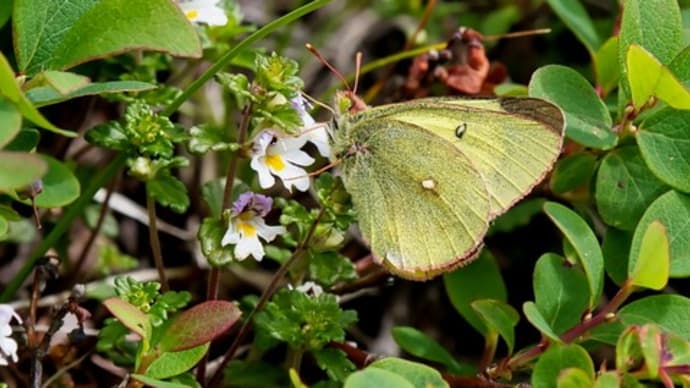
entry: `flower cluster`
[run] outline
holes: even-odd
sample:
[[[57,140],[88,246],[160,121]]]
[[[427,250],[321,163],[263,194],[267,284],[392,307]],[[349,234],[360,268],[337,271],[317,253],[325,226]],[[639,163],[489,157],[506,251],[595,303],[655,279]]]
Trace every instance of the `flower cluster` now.
[[[221,0],[176,0],[177,3],[189,20],[196,23],[203,23],[212,26],[223,26],[227,24],[228,19],[223,8],[219,4]]]
[[[12,318],[16,319],[21,324],[21,319],[11,306],[3,304],[0,304],[0,366],[7,366],[10,359],[13,363],[18,361],[17,350],[18,346],[15,340],[11,337],[12,333],[12,329],[10,325]]]

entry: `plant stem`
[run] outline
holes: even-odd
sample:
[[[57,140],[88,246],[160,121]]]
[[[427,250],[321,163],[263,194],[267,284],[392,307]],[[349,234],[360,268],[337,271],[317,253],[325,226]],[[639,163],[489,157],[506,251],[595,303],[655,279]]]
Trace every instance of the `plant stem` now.
[[[96,191],[112,178],[125,164],[127,156],[123,154],[118,154],[104,169],[91,180],[78,199],[68,208],[55,226],[41,242],[28,259],[19,271],[12,279],[0,295],[0,302],[6,302],[13,298],[16,292],[22,285],[33,269],[37,261],[44,256],[48,249],[54,246],[63,234],[68,230],[75,218],[83,213],[83,209],[91,202]]]
[[[156,222],[157,216],[156,217],[155,199],[147,193],[146,199],[149,222],[148,229],[149,227],[149,237],[155,265],[158,272],[161,285],[161,291],[166,293],[170,289],[165,271],[158,234]]]
[[[279,269],[275,274],[268,286],[264,290],[256,306],[245,319],[238,333],[230,347],[229,347],[217,369],[206,386],[209,387],[214,387],[219,384],[225,367],[232,358],[252,326],[252,320],[255,314],[262,310],[278,287],[279,284],[290,268],[303,254],[314,235],[317,226],[326,209],[322,207],[312,223],[309,229],[301,243],[297,247],[291,256]]]

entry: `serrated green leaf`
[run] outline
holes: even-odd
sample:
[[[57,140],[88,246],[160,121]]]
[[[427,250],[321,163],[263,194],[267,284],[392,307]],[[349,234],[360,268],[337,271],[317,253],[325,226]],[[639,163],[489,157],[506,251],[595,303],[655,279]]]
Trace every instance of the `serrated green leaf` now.
[[[561,342],[561,340],[557,333],[555,333],[546,320],[543,315],[539,310],[537,306],[534,302],[528,301],[523,304],[522,308],[524,314],[526,318],[540,333],[549,338],[555,342]]]
[[[575,367],[566,368],[561,370],[557,378],[556,388],[574,388],[591,387],[593,383],[593,379],[584,370]]]
[[[14,72],[4,54],[0,53],[0,94],[15,104],[23,116],[40,127],[68,137],[74,137],[78,135],[75,132],[63,130],[53,125],[35,108],[19,87]]]
[[[549,65],[539,69],[533,74],[529,84],[529,92],[530,96],[542,98],[555,104],[563,110],[566,121],[566,136],[571,139],[585,146],[600,149],[609,149],[615,147],[619,137],[612,130],[612,120],[607,108],[588,81],[573,69],[558,65]],[[554,85],[558,85],[557,89]]]
[[[569,368],[577,368],[583,371],[586,375],[590,382],[594,380],[595,375],[593,362],[586,350],[580,346],[575,344],[565,345],[552,344],[549,348],[539,359],[535,365],[531,379],[532,386],[535,388],[550,388],[556,386],[560,375],[563,370]]]
[[[587,48],[590,53],[594,53],[601,44],[600,39],[595,29],[592,21],[585,9],[579,0],[546,0],[552,9],[575,35],[582,44]]]
[[[237,306],[231,302],[218,300],[210,300],[197,305],[181,313],[175,317],[173,321],[166,329],[165,333],[157,346],[161,352],[176,352],[192,348],[210,341],[219,336],[226,331],[239,320],[241,312]]]
[[[182,214],[189,207],[189,198],[186,187],[180,180],[167,173],[163,174],[159,174],[153,179],[146,182],[147,194],[154,198],[159,203],[164,206],[168,207],[174,211]]]
[[[231,142],[228,131],[221,127],[212,125],[203,125],[192,127],[189,132],[191,137],[189,140],[188,146],[191,153],[202,155],[210,151],[224,151],[229,150],[234,151],[238,149],[239,145]]]
[[[545,212],[561,231],[576,251],[579,258],[580,262],[583,267],[588,281],[590,293],[589,307],[593,308],[597,306],[603,290],[604,272],[604,262],[600,247],[596,237],[585,221],[575,212],[560,204],[553,202],[547,202],[544,206]]]
[[[203,357],[207,352],[210,346],[210,342],[186,350],[175,352],[164,352],[151,363],[146,370],[145,375],[157,379],[166,379],[183,373],[194,367]]]
[[[562,194],[567,192],[587,185],[591,179],[597,160],[593,154],[588,152],[579,152],[560,159],[556,164],[552,173],[550,183],[551,190],[557,194]]]
[[[620,229],[632,231],[648,206],[659,196],[668,190],[667,186],[657,178],[647,166],[638,147],[634,146],[628,146],[619,148],[608,153],[601,162],[596,179],[595,194],[596,204],[603,221],[610,225]]]
[[[595,77],[597,85],[601,88],[603,95],[607,95],[617,86],[620,79],[620,68],[618,64],[618,48],[619,40],[617,36],[615,36],[608,39],[594,54],[593,61]]]
[[[654,221],[647,226],[641,241],[637,260],[630,260],[634,263],[634,267],[630,268],[630,279],[633,285],[656,290],[660,290],[664,288],[668,281],[670,266],[670,256],[669,242],[665,227],[660,221]]]
[[[15,6],[13,19],[16,45],[15,50],[20,69],[30,75],[45,69],[65,69],[84,62],[136,49],[161,51],[180,56],[198,57],[201,53],[196,32],[174,3],[166,0],[151,0],[139,2],[134,6],[127,0],[104,0],[94,3],[90,0],[71,0],[68,5],[58,0],[20,0]],[[106,24],[110,28],[103,28]]]
[[[444,348],[431,338],[422,332],[412,327],[397,326],[392,329],[392,335],[397,344],[406,352],[416,357],[427,360],[439,363],[445,366],[449,372],[457,374],[466,374],[468,368],[463,366]]]
[[[0,168],[0,191],[8,192],[12,190],[22,188],[32,183],[44,175],[48,167],[46,162],[37,155],[21,152],[0,151],[0,164],[3,168]]]
[[[312,353],[319,367],[326,372],[330,379],[336,381],[341,382],[345,380],[350,373],[356,369],[356,366],[350,361],[345,353],[341,349],[327,348],[319,349],[312,351]]]
[[[690,109],[690,91],[660,62],[650,53],[643,48],[635,44],[631,44],[626,58],[628,71],[628,79],[632,96],[633,105],[636,110],[641,109],[652,97],[656,97],[665,102],[673,108],[686,110]]]
[[[487,250],[484,250],[475,261],[468,265],[451,273],[445,274],[443,278],[446,291],[451,302],[460,315],[481,334],[487,334],[487,328],[481,319],[471,307],[471,302],[480,299],[494,299],[502,301],[507,301],[506,288],[495,260]]]
[[[0,148],[9,143],[19,132],[21,128],[22,118],[20,113],[15,104],[12,103],[8,100],[0,96]]]
[[[630,247],[633,236],[632,232],[624,231],[613,228],[608,228],[602,242],[602,252],[604,256],[606,272],[613,281],[618,285],[622,285],[627,278]]]
[[[310,278],[325,286],[329,287],[334,285],[339,282],[353,280],[357,278],[355,266],[351,259],[337,252],[331,251],[325,252],[310,252],[309,257],[309,274]]]
[[[471,306],[479,315],[483,320],[486,326],[500,335],[507,345],[509,356],[513,352],[515,341],[515,334],[514,329],[519,321],[519,314],[513,307],[506,303],[501,301],[489,299],[480,299],[472,302]]]
[[[371,364],[367,369],[380,369],[395,373],[411,383],[414,388],[447,388],[448,384],[443,379],[440,373],[436,370],[426,365],[392,357],[382,359],[378,360]],[[378,385],[369,385],[373,387]]]
[[[124,81],[116,81],[92,83],[69,92],[63,95],[49,87],[38,87],[28,90],[26,94],[36,107],[41,107],[55,104],[80,97],[96,95],[103,95],[127,92],[140,92],[154,89],[158,87],[153,84],[145,82],[130,80]]]
[[[690,193],[690,182],[687,178],[690,174],[690,161],[686,158],[690,153],[690,112],[676,110],[668,108],[658,112],[641,123],[637,135],[637,141],[642,155],[651,171],[662,181],[683,192]]]
[[[651,223],[658,221],[662,223],[666,229],[667,237],[670,244],[670,277],[685,277],[690,276],[690,226],[687,222],[690,217],[690,196],[671,190],[658,198],[648,207],[640,221],[634,234],[630,251],[628,269],[635,268],[635,262],[639,257],[644,234]]]
[[[533,285],[536,305],[549,325],[555,333],[562,334],[579,322],[582,315],[588,307],[589,291],[586,279],[583,272],[577,267],[567,264],[564,258],[552,253],[541,255],[536,264],[533,277]]]
[[[379,368],[366,368],[366,369],[353,373],[345,380],[344,388],[369,388],[373,387],[382,388],[417,388],[413,384],[403,377],[395,373]]]
[[[148,316],[136,307],[118,297],[112,297],[103,301],[103,305],[124,325],[129,329],[139,335],[142,339],[146,339],[150,338],[152,329]]]
[[[690,327],[687,323],[690,319],[690,299],[681,295],[665,294],[663,295],[655,295],[642,298],[622,307],[618,314],[622,322],[626,325],[641,325],[649,323],[654,323],[659,325],[663,331],[674,333],[682,337],[687,341],[690,341]]]

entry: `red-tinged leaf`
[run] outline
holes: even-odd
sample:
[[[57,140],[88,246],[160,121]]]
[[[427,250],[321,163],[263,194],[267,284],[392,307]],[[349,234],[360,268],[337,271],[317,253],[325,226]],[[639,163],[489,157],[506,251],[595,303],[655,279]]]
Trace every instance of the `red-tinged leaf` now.
[[[107,299],[103,302],[104,306],[125,326],[143,338],[150,338],[151,328],[150,321],[147,315],[145,314],[136,307],[118,297],[112,297]]]
[[[177,316],[167,329],[158,347],[161,352],[176,352],[188,349],[210,341],[219,336],[231,327],[241,317],[241,312],[235,304],[227,301],[221,301],[216,300],[205,302],[183,312]]]

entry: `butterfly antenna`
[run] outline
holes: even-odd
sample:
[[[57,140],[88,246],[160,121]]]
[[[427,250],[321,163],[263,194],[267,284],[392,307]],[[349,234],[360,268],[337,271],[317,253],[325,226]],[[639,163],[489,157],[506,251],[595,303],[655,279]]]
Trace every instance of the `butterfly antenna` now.
[[[302,95],[311,102],[329,111],[334,115],[336,115],[336,111],[326,104],[320,101],[315,98],[304,92],[302,92]]]
[[[318,175],[338,165],[342,162],[343,159],[338,159],[320,168],[315,171],[307,173],[307,174],[294,177],[287,178],[283,178],[284,182],[286,180],[291,180],[300,179],[306,177],[310,177]]]
[[[308,42],[305,46],[307,50],[308,50],[319,59],[320,62],[329,69],[332,73],[338,77],[348,90],[352,90],[349,84],[343,75],[334,68],[323,56],[314,46],[309,43]]]
[[[361,73],[362,54],[361,52],[357,52],[356,57],[356,61],[354,87],[352,91],[352,92],[356,96],[359,83],[360,71]]]
[[[547,34],[551,33],[551,28],[543,28],[541,29],[535,29],[531,30],[514,32],[497,35],[485,36],[483,38],[484,41],[492,41],[509,38],[516,38],[536,35]]]

